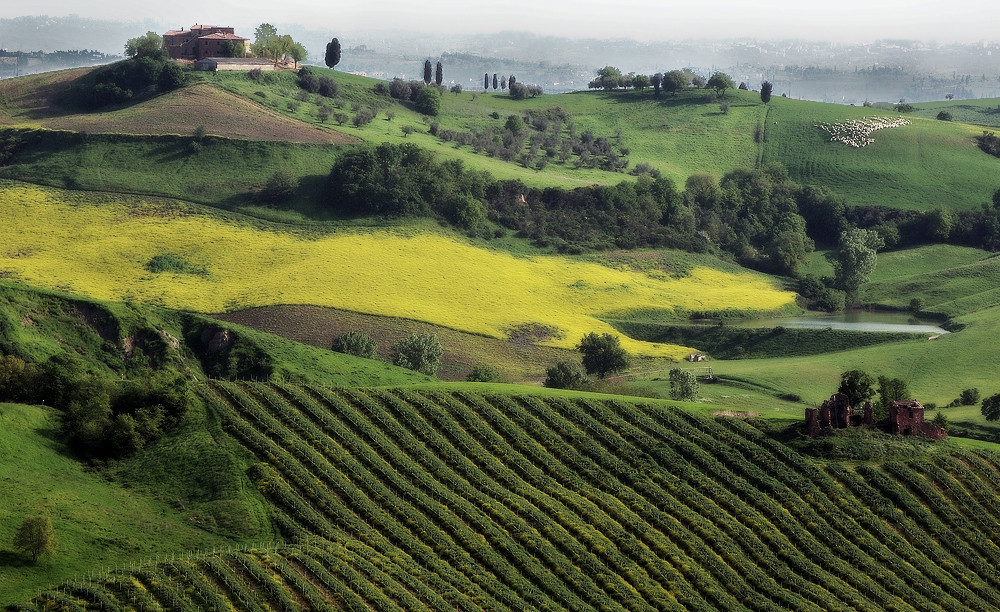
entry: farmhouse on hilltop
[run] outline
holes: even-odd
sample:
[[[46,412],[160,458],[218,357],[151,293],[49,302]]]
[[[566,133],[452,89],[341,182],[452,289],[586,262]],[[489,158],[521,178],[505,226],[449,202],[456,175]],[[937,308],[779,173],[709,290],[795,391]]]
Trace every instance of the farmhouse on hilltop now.
[[[234,28],[195,24],[188,30],[170,30],[163,35],[164,43],[170,59],[198,60],[209,57],[223,57],[223,45],[228,41],[235,41],[242,44],[244,48],[249,49],[250,40],[235,34]]]

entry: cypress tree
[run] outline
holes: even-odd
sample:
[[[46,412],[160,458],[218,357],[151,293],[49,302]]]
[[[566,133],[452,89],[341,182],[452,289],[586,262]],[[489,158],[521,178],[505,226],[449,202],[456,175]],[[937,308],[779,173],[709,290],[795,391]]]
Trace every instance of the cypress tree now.
[[[424,64],[424,68],[423,79],[426,85],[431,82],[432,74],[432,69],[430,60],[426,59]]]
[[[435,81],[438,86],[442,85],[443,79],[443,66],[441,61],[436,62],[435,75]]]

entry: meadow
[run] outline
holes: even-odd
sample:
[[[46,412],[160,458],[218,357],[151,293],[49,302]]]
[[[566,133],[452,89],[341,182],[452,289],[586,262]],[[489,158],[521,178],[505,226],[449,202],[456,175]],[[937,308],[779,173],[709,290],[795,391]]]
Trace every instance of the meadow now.
[[[827,186],[850,204],[893,207],[902,209],[927,210],[943,206],[952,210],[973,209],[991,201],[992,194],[1000,185],[994,180],[1000,161],[980,151],[973,138],[984,131],[979,126],[909,115],[910,125],[877,131],[872,134],[873,143],[861,149],[829,140],[829,135],[817,126],[822,123],[838,123],[870,117],[897,118],[899,113],[868,107],[855,107],[776,98],[772,98],[767,118],[762,161],[782,163],[793,179],[801,183]]]
[[[178,202],[157,202],[137,198],[86,196],[8,182],[0,192],[1,213],[19,231],[6,240],[0,266],[5,274],[27,284],[116,301],[135,301],[209,313],[273,304],[312,304],[417,320],[502,338],[512,329],[529,323],[553,330],[548,345],[572,348],[585,333],[612,331],[599,315],[637,309],[778,311],[794,306],[794,296],[760,274],[724,272],[700,266],[681,278],[664,278],[556,256],[520,257],[474,247],[440,233],[401,230],[343,231],[320,237],[223,221]],[[191,264],[207,270],[207,274],[150,273],[145,266],[153,256],[180,252]],[[685,348],[626,341],[626,347],[635,354],[678,358],[687,352]]]
[[[497,179],[517,179],[532,187],[573,187],[620,182],[624,174],[550,161],[542,171],[476,153],[470,147],[444,142],[429,132],[433,122],[441,129],[460,131],[503,126],[508,115],[559,107],[580,133],[588,129],[628,150],[630,168],[645,162],[680,184],[695,172],[721,176],[734,169],[769,163],[782,163],[797,183],[827,186],[853,204],[929,210],[943,205],[953,210],[976,208],[991,200],[999,161],[980,151],[972,139],[994,124],[994,108],[989,101],[921,105],[908,116],[909,126],[874,133],[875,142],[861,150],[833,141],[817,126],[871,117],[897,118],[900,114],[879,108],[842,106],[776,97],[764,106],[755,92],[726,91],[727,112],[723,112],[718,101],[707,102],[705,90],[688,90],[655,98],[652,91],[586,92],[542,96],[517,101],[504,94],[471,90],[441,95],[441,114],[434,118],[419,114],[409,105],[372,92],[377,80],[314,67],[315,73],[336,79],[341,91],[333,100],[300,92],[291,73],[281,73],[258,82],[241,73],[195,74],[190,88],[131,106],[86,116],[68,113],[52,106],[44,92],[58,89],[61,80],[31,76],[12,93],[0,90],[0,122],[13,126],[62,128],[71,130],[190,135],[200,126],[209,134],[255,140],[257,148],[267,149],[275,138],[306,142],[414,143],[447,159],[459,159],[470,168],[486,170]],[[192,166],[178,166],[173,155],[142,147],[131,152],[140,170],[146,164],[165,163],[177,182],[210,187],[204,169],[224,157],[237,175],[249,163],[259,187],[283,158],[294,176],[314,181],[328,172],[331,157],[324,158],[327,167],[301,166],[288,144],[271,156],[251,155],[247,161],[219,150]],[[114,165],[101,163],[108,149],[101,149],[75,177],[85,188],[110,189],[119,180],[123,191],[135,193],[130,178],[116,175]],[[356,109],[371,108],[377,112],[375,120],[360,127],[318,118],[322,104],[351,118]],[[52,184],[50,168],[20,168],[19,178]],[[223,110],[245,107],[258,118],[243,127]],[[932,117],[944,107],[969,107],[952,121],[938,121]],[[159,195],[187,198],[199,190],[175,187],[173,192],[154,190]],[[192,113],[192,98],[211,101],[210,112]],[[151,176],[151,187],[163,180]]]

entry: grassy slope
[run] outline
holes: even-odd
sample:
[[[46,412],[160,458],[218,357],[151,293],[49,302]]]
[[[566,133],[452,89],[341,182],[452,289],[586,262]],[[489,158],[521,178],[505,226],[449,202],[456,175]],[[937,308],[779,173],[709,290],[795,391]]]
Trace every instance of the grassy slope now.
[[[136,348],[143,348],[155,367],[176,369],[193,378],[204,378],[199,359],[205,352],[197,343],[185,344],[186,334],[192,326],[211,326],[212,322],[174,311],[132,303],[127,304],[85,299],[27,287],[7,281],[0,282],[0,349],[30,361],[41,362],[54,355],[66,353],[83,358],[90,370],[113,376],[132,371],[132,363],[125,353],[125,343],[135,341]],[[336,385],[395,385],[425,382],[432,379],[421,374],[380,362],[357,358],[302,344],[238,325],[220,324],[236,333],[242,342],[258,349],[265,354],[277,377],[325,382]],[[154,339],[141,345],[143,336]]]
[[[226,429],[260,461],[250,472],[291,545],[274,550],[205,555],[102,578],[67,594],[49,590],[28,608],[42,609],[53,600],[126,602],[138,592],[154,608],[175,598],[185,606],[248,609],[241,599],[252,591],[263,605],[278,606],[283,597],[316,607],[480,609],[632,609],[644,607],[728,610],[759,609],[944,610],[985,609],[1000,606],[1000,581],[995,572],[1000,515],[996,456],[960,451],[952,444],[850,433],[841,439],[809,442],[790,429],[697,417],[672,407],[554,396],[500,395],[470,391],[340,390],[278,386],[217,384],[203,389]],[[817,452],[852,457],[852,465],[811,458]]]
[[[833,123],[870,116],[899,116],[889,111],[774,98],[768,117],[763,161],[783,163],[795,181],[808,184],[826,185],[853,205],[870,205],[922,210],[945,206],[954,210],[976,208],[989,201],[996,186],[993,178],[1000,167],[1000,160],[981,152],[972,139],[983,131],[981,127],[953,122],[943,122],[908,114],[911,125],[874,132],[874,144],[858,149],[839,143],[827,142],[827,134],[815,126],[821,122]]]
[[[128,561],[150,560],[171,553],[179,554],[228,543],[233,540],[199,528],[199,520],[210,515],[202,504],[195,503],[185,509],[178,506],[179,498],[162,499],[109,483],[100,472],[88,470],[54,439],[58,420],[44,407],[0,404],[0,474],[5,502],[0,512],[0,606],[29,598],[42,587],[71,578],[81,579],[91,572],[121,565]],[[45,511],[51,518],[59,543],[58,553],[51,559],[42,558],[36,567],[8,547],[23,518]],[[239,471],[231,469],[218,473],[219,478],[239,478]],[[248,523],[243,528],[259,538],[261,527]]]
[[[675,97],[654,98],[651,92],[584,92],[516,101],[503,94],[472,92],[443,95],[441,115],[435,118],[442,129],[464,130],[502,125],[509,113],[559,106],[569,113],[579,132],[589,129],[614,141],[619,133],[632,163],[647,162],[681,183],[692,173],[707,172],[719,176],[735,168],[753,166],[759,160],[783,163],[796,181],[828,186],[854,204],[868,204],[927,210],[944,204],[953,209],[968,209],[988,200],[995,188],[992,179],[1000,162],[978,150],[972,138],[982,132],[981,124],[991,118],[986,100],[949,123],[928,118],[937,106],[908,115],[913,125],[875,133],[875,144],[859,150],[828,141],[815,124],[892,112],[776,98],[765,109],[754,92],[727,91],[728,113],[721,113],[718,104],[703,102],[704,91],[688,90]],[[473,153],[471,148],[442,143],[427,132],[429,119],[398,102],[371,93],[376,80],[317,68],[316,72],[333,76],[340,85],[340,97],[331,101],[314,94],[299,102],[293,73],[280,73],[269,83],[252,81],[241,73],[198,74],[190,92],[176,93],[109,113],[108,121],[127,126],[148,115],[159,133],[191,134],[191,107],[180,101],[216,86],[227,91],[204,96],[212,101],[202,123],[212,133],[235,134],[230,119],[216,118],[219,105],[247,105],[271,118],[261,119],[262,139],[289,129],[286,117],[295,120],[304,133],[339,139],[349,138],[370,142],[412,142],[505,179],[516,178],[535,186],[570,186],[619,182],[627,175],[573,167],[552,161],[542,172]],[[46,94],[34,94],[33,83],[43,92],[58,88],[58,80],[38,78],[5,86],[23,89],[18,95],[0,95],[8,124],[52,125],[69,120],[44,102]],[[201,184],[205,165],[236,156],[217,155],[185,168],[173,155],[140,148],[131,152],[133,159],[166,164],[181,183]],[[374,107],[380,112],[373,122],[360,128],[317,119],[317,108],[328,103],[351,117],[353,107]],[[259,186],[283,157],[278,152],[273,156],[251,156],[248,162]],[[324,168],[299,167],[296,154],[284,153],[288,168],[296,175],[313,181],[325,174],[332,159],[327,156]],[[87,186],[97,180],[89,174],[114,170],[96,154],[75,179]],[[20,171],[29,180],[48,181],[42,167]],[[762,152],[754,142],[756,129],[766,124],[766,139]],[[406,138],[400,128],[408,124],[417,131]],[[180,187],[173,192],[160,194],[188,197]],[[233,174],[245,175],[247,171],[237,167]]]

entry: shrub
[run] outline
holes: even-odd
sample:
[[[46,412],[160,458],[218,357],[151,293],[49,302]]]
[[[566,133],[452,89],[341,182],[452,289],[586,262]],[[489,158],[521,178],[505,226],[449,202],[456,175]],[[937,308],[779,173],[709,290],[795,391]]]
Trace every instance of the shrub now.
[[[399,78],[394,78],[389,87],[389,95],[393,98],[405,101],[410,100],[410,86],[406,82]]]
[[[309,93],[317,93],[320,88],[320,79],[313,73],[303,68],[300,72],[297,82],[298,86]]]
[[[332,347],[333,351],[352,355],[369,359],[377,359],[377,343],[371,336],[364,332],[358,331],[349,331],[340,335],[333,340]]]
[[[437,116],[440,111],[440,103],[441,105],[440,95],[435,88],[424,88],[420,93],[417,98],[414,105],[415,110],[423,114],[430,116]]]
[[[260,199],[266,203],[275,204],[282,202],[291,197],[298,186],[298,182],[292,174],[286,168],[280,168],[271,175],[259,195]]]
[[[527,86],[519,82],[515,82],[509,89],[509,94],[512,99],[517,100],[521,100],[525,99],[528,95],[528,90]]]
[[[362,108],[356,112],[353,118],[353,123],[355,127],[361,127],[371,122],[375,118],[375,113],[373,110],[366,108]]]
[[[941,110],[936,117],[938,120],[947,121],[952,121],[953,117],[951,113],[947,111]]]
[[[436,374],[443,353],[443,349],[436,335],[432,334],[420,334],[414,333],[394,345],[393,349],[396,354],[393,363],[398,366],[404,367],[413,370],[432,376]]]
[[[500,376],[499,371],[487,364],[477,364],[468,375],[466,379],[469,382],[493,382],[499,380]]]
[[[319,80],[317,92],[322,96],[330,98],[336,97],[339,93],[339,85],[331,78],[324,76],[319,78]]]
[[[959,397],[959,401],[961,405],[970,406],[979,403],[980,399],[980,391],[976,388],[971,388],[962,391]]]
[[[543,385],[548,388],[571,389],[578,389],[588,382],[586,378],[580,370],[578,366],[572,363],[562,361],[546,369],[547,374]]]
[[[697,395],[699,384],[695,375],[691,372],[678,368],[674,368],[669,371],[670,391],[670,395],[671,399],[681,401],[691,401],[697,399]]]

